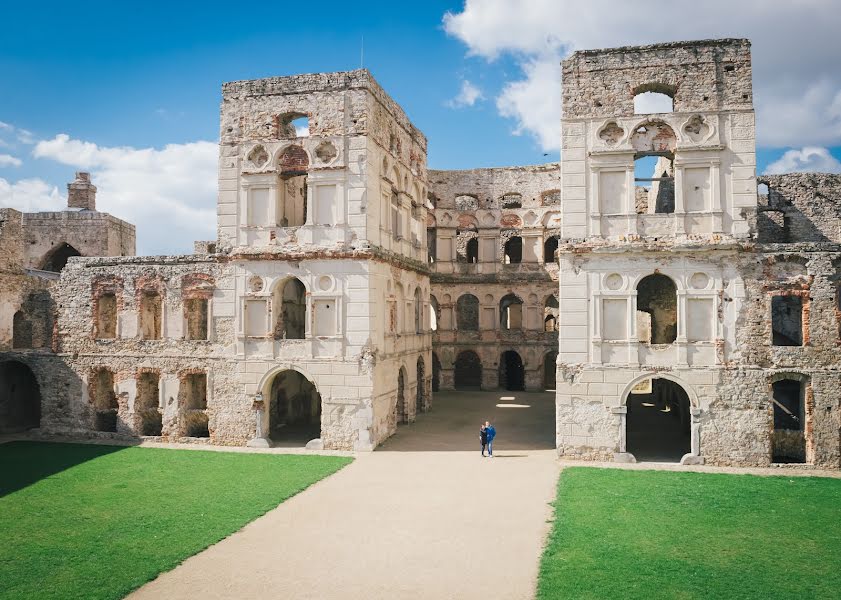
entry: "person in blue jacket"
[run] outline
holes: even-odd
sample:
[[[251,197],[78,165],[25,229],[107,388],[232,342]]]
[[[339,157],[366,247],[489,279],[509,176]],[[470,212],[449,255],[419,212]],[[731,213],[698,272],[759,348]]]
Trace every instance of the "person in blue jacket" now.
[[[487,448],[489,457],[493,457],[492,444],[496,434],[496,431],[489,421],[485,421],[485,430],[487,438]]]

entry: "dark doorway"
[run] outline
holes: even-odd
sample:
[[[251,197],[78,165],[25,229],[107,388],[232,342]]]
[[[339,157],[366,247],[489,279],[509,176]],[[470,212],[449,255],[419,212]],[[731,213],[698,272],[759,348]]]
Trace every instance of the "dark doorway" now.
[[[286,370],[277,374],[272,381],[270,390],[269,419],[269,435],[274,445],[303,445],[312,439],[319,438],[321,434],[321,398],[314,385],[305,377],[296,371]]]
[[[783,379],[772,384],[773,425],[772,442],[772,461],[776,463],[806,463],[805,415],[804,404],[805,386],[799,381],[790,379]]]
[[[558,353],[553,351],[546,354],[544,358],[544,389],[554,391],[556,388],[556,362]]]
[[[634,388],[640,393],[629,393],[627,401],[627,413],[626,430],[627,450],[639,461],[679,462],[684,455],[690,452],[691,445],[690,434],[690,402],[685,390],[678,384],[669,380],[657,378],[651,382],[650,392],[645,390],[646,383],[642,383]]]
[[[510,391],[520,391],[524,390],[524,366],[521,357],[517,352],[509,350],[502,354],[499,367],[499,386]]]
[[[407,409],[405,395],[405,385],[406,377],[404,368],[400,367],[398,374],[397,389],[396,412],[396,424],[403,424],[408,422]]]
[[[437,354],[433,352],[432,355],[432,392],[438,392],[440,387],[440,372],[441,368],[440,361],[437,356]]]
[[[68,243],[63,242],[48,252],[43,261],[41,266],[41,270],[59,272],[65,267],[67,262],[70,257],[81,256],[81,253]]]
[[[425,366],[423,357],[419,357],[417,363],[417,375],[416,398],[416,415],[424,411],[425,383],[424,379],[425,377]]]
[[[40,388],[34,375],[28,366],[18,361],[7,361],[0,363],[0,433],[10,433],[23,431],[39,427],[41,414],[41,399]]]
[[[457,390],[477,390],[481,388],[482,374],[482,367],[481,362],[477,354],[472,351],[463,351],[458,356],[454,364],[454,385]]]

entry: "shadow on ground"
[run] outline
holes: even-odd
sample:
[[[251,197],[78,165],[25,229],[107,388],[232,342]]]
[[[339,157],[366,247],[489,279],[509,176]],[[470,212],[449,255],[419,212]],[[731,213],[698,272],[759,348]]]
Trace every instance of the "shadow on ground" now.
[[[504,454],[510,456],[511,451],[555,449],[555,398],[553,392],[463,391],[449,392],[436,392],[433,397],[432,411],[419,415],[414,423],[398,426],[397,433],[378,447],[378,451],[480,451],[479,430],[481,423],[490,419],[497,431],[497,437],[494,443],[494,450],[500,457]]]
[[[57,444],[31,441],[14,441],[0,445],[0,497],[1,497],[33,484],[40,480],[93,459],[125,449],[125,446],[117,446],[61,443],[61,452],[56,452]]]

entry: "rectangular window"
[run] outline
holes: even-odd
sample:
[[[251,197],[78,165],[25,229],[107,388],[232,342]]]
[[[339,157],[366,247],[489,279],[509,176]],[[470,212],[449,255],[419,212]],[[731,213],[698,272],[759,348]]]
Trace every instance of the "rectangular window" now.
[[[116,338],[117,318],[117,302],[116,295],[112,293],[108,293],[98,297],[96,305],[97,309],[96,316],[96,339],[111,339]]]
[[[776,346],[803,346],[803,298],[798,295],[774,295],[771,300],[772,326],[772,344]]]
[[[201,298],[184,300],[184,313],[186,324],[185,338],[189,340],[208,340],[208,300]]]

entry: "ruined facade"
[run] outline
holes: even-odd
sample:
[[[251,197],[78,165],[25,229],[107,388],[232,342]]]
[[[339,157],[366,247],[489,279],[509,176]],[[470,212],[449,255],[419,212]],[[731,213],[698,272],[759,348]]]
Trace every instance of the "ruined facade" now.
[[[7,430],[40,427],[41,432],[143,437],[233,445],[297,445],[369,451],[430,406],[433,389],[557,390],[556,437],[560,457],[751,465],[786,462],[841,467],[841,364],[836,353],[841,340],[841,175],[801,174],[756,177],[755,136],[749,43],[745,40],[715,40],[577,52],[563,63],[562,161],[545,165],[455,171],[426,171],[426,139],[365,70],[230,82],[222,89],[217,240],[197,242],[192,255],[133,257],[133,228],[95,210],[95,189],[83,173],[69,187],[69,212],[28,214],[0,212],[3,276],[0,292],[0,421]],[[666,97],[673,110],[653,114],[640,103],[649,93]]]

